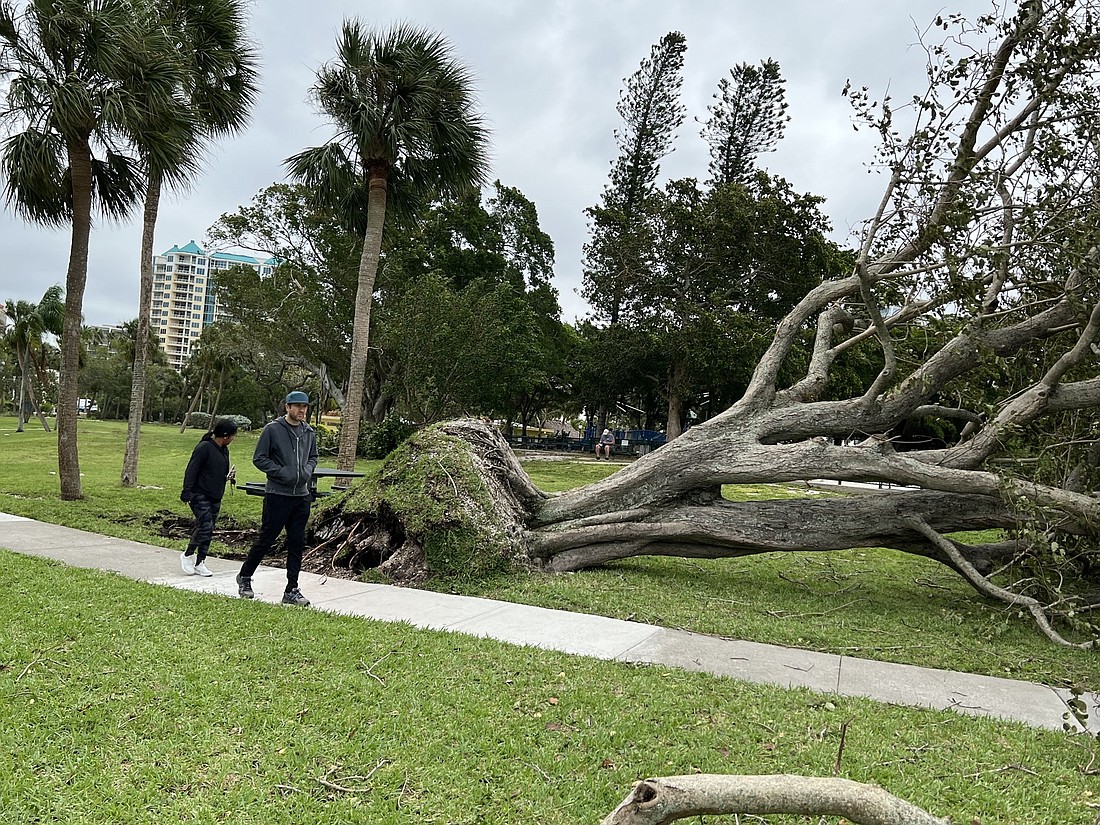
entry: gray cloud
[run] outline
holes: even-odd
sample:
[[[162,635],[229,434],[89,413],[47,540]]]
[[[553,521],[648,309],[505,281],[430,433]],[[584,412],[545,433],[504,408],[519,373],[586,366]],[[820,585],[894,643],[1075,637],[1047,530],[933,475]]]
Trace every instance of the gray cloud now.
[[[672,155],[663,162],[664,177],[706,176],[707,154],[695,118],[703,118],[717,82],[736,63],[776,58],[786,79],[792,120],[777,151],[763,158],[764,167],[787,178],[797,190],[822,195],[838,241],[872,211],[881,194],[882,179],[866,170],[875,150],[871,135],[852,130],[849,107],[839,93],[847,78],[903,99],[924,89],[924,54],[915,45],[919,32],[944,7],[929,0],[849,0],[843,4],[785,0],[756,4],[711,0],[582,2],[578,0],[405,0],[399,18],[361,15],[369,24],[388,26],[399,19],[442,31],[474,74],[481,104],[492,131],[492,176],[519,189],[537,205],[543,227],[554,239],[557,253],[556,278],[566,321],[587,311],[579,296],[581,248],[586,239],[585,208],[598,202],[614,152],[615,106],[622,84],[663,34],[677,29],[687,36],[684,97],[689,113]],[[327,127],[308,105],[307,94],[315,69],[332,55],[336,33],[344,16],[355,13],[347,2],[267,0],[252,7],[252,35],[262,55],[263,92],[248,132],[215,148],[190,191],[170,194],[162,203],[156,243],[158,251],[202,237],[220,215],[248,202],[259,190],[284,178],[282,163],[287,156],[328,139]],[[119,226],[99,225],[93,233],[84,313],[88,323],[116,323],[136,316],[140,228],[135,218]],[[23,224],[8,207],[0,218],[0,298],[37,300],[50,284],[65,282],[69,233]],[[976,0],[962,0],[954,9],[973,15],[989,8]]]

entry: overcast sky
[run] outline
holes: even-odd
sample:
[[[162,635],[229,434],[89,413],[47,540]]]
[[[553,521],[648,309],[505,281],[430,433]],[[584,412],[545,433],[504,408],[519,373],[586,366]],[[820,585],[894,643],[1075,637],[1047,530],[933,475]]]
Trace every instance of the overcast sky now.
[[[537,206],[542,227],[556,244],[556,282],[566,322],[585,315],[588,308],[579,296],[581,250],[586,238],[585,208],[597,203],[616,149],[612,136],[619,123],[615,107],[623,83],[663,34],[676,29],[687,36],[683,97],[688,113],[672,154],[662,162],[662,177],[705,176],[709,156],[695,119],[703,119],[718,81],[735,63],[776,59],[785,78],[791,121],[777,151],[762,157],[762,166],[788,179],[797,190],[822,195],[838,241],[873,211],[882,193],[883,177],[867,173],[875,145],[867,131],[853,131],[850,107],[840,93],[847,79],[902,100],[923,90],[925,59],[917,38],[939,12],[960,11],[971,15],[989,8],[982,0],[956,0],[951,8],[930,0],[557,0],[408,0],[387,4],[360,4],[342,0],[257,0],[251,7],[251,34],[262,60],[262,94],[247,132],[214,148],[192,190],[163,199],[155,244],[158,253],[193,239],[202,244],[207,229],[224,213],[233,211],[268,185],[284,180],[283,159],[306,147],[323,144],[331,135],[306,100],[317,67],[332,57],[337,31],[343,18],[357,13],[367,24],[385,27],[401,20],[443,32],[474,75],[481,108],[491,129],[491,177],[518,189]],[[93,229],[84,311],[87,324],[119,323],[137,316],[140,210],[124,225],[101,224]],[[0,297],[37,301],[51,284],[64,284],[70,235],[22,223],[6,205],[0,219]]]

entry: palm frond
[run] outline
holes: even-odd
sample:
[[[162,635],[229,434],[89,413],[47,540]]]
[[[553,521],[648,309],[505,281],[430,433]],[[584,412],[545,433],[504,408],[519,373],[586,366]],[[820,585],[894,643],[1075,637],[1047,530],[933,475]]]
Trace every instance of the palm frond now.
[[[373,29],[356,19],[345,20],[337,39],[335,58],[320,69],[310,94],[314,104],[337,131],[329,146],[338,145],[357,171],[359,193],[364,192],[367,177],[385,177],[388,183],[389,205],[397,212],[415,211],[417,201],[454,194],[486,180],[488,131],[474,99],[471,74],[455,57],[451,46],[441,34],[403,23],[386,30]],[[340,200],[349,207],[361,199],[350,194]],[[297,156],[287,163],[293,169]]]
[[[308,189],[313,201],[345,219],[345,228],[361,236],[365,230],[367,195],[367,180],[359,170],[356,161],[342,144],[333,142],[320,147],[311,148],[289,158],[284,163],[289,175]]]
[[[51,226],[65,225],[71,215],[71,195],[66,174],[67,164],[64,144],[56,133],[28,130],[9,136],[0,147],[0,175],[3,179],[5,200],[24,218],[33,222]]]
[[[103,159],[92,158],[92,181],[94,200],[101,212],[109,218],[120,219],[126,216],[140,199],[145,190],[145,178],[142,164],[135,158],[116,152],[108,151]]]

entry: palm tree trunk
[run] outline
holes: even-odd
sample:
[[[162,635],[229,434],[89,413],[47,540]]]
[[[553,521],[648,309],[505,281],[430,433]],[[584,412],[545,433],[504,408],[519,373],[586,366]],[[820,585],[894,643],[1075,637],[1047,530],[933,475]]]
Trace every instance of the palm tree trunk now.
[[[45,432],[49,433],[51,430],[47,419],[43,412],[34,389],[34,382],[32,377],[27,383],[28,396],[30,400],[30,404],[42,426]]]
[[[26,371],[26,357],[23,353],[23,349],[19,343],[15,343],[15,360],[19,365],[19,408],[15,413],[15,421],[17,421],[17,425],[15,425],[15,432],[22,432],[26,421],[26,384],[27,380]]]
[[[344,470],[354,470],[359,431],[362,414],[368,356],[370,315],[374,286],[377,274],[382,238],[382,231],[386,213],[387,183],[384,174],[370,177],[367,213],[367,225],[359,269],[352,334],[350,371],[347,395],[342,414],[337,468]]]
[[[161,191],[161,180],[154,174],[149,180],[144,207],[141,249],[139,303],[127,435],[121,479],[122,487],[133,487],[137,485],[140,444],[140,428],[143,417],[151,317],[151,301],[153,282],[153,245]]]
[[[26,420],[25,410],[26,406],[27,387],[29,379],[28,373],[27,358],[24,354],[23,348],[18,343],[15,345],[17,361],[19,366],[20,372],[19,394],[17,416],[17,428],[16,432],[24,432]]]
[[[185,414],[181,423],[179,432],[182,434],[186,430],[190,418],[197,408],[206,383],[209,371],[209,365],[204,365],[203,370],[200,376],[199,384],[188,409]]]
[[[77,500],[82,498],[77,437],[77,416],[80,338],[83,299],[86,286],[91,220],[92,184],[90,148],[87,137],[82,140],[70,140],[67,149],[71,178],[72,202],[72,229],[70,253],[66,278],[64,323],[60,342],[61,362],[57,419],[59,480],[62,500]]]
[[[217,414],[219,409],[228,367],[222,363],[219,373],[219,378],[210,414],[210,419],[208,423],[208,430],[212,432]]]

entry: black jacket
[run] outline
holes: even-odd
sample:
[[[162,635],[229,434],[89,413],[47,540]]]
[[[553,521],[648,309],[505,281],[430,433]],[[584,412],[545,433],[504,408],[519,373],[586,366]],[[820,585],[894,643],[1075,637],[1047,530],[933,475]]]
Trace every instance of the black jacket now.
[[[203,439],[195,448],[185,471],[183,487],[180,497],[181,501],[187,502],[197,495],[219,502],[223,497],[230,466],[229,446],[220,446],[211,439]]]
[[[283,416],[265,425],[254,452],[253,464],[266,475],[265,489],[267,493],[288,496],[310,496],[310,482],[318,461],[318,455],[315,431],[304,422],[292,427]]]

